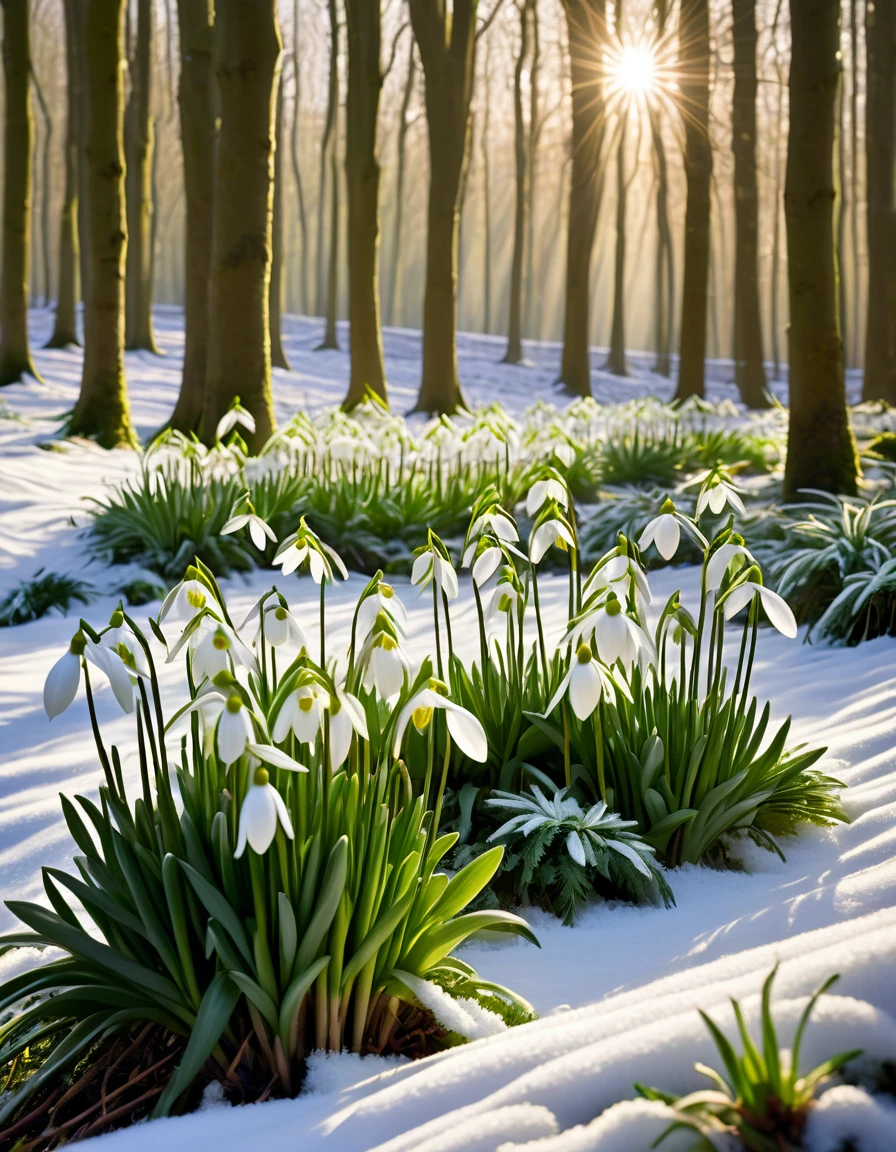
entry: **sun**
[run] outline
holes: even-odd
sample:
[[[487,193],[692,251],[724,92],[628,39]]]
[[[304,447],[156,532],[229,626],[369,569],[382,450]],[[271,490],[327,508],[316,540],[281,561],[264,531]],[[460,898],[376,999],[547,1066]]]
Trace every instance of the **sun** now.
[[[654,52],[647,47],[629,45],[624,48],[615,64],[616,82],[622,91],[632,94],[650,94],[657,84],[657,62]]]

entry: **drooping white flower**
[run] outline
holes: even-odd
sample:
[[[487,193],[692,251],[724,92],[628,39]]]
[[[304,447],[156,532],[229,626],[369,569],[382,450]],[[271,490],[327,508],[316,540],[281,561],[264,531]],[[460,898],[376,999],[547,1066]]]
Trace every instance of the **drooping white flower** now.
[[[551,478],[539,480],[532,484],[527,495],[526,504],[526,510],[529,517],[535,517],[548,501],[553,501],[564,509],[568,508],[568,494],[565,486],[559,479]]]
[[[631,666],[643,652],[653,658],[653,644],[642,628],[623,610],[623,605],[613,591],[585,610],[564,638],[564,643],[570,640],[577,644],[582,640],[588,641],[603,663],[610,668],[618,659],[627,667]]]
[[[269,774],[266,769],[259,767],[254,772],[252,782],[240,808],[237,846],[234,853],[235,858],[242,857],[247,844],[259,855],[264,854],[273,843],[279,823],[288,839],[294,839],[294,833],[286,805],[276,788],[269,781]]]
[[[329,749],[331,770],[335,772],[347,760],[353,736],[356,732],[364,741],[369,739],[366,717],[360,701],[353,695],[341,689],[337,689],[337,696],[329,700]]]
[[[368,636],[375,626],[378,615],[382,610],[402,635],[406,629],[407,615],[405,607],[392,586],[380,580],[375,589],[362,600],[358,606],[357,625],[357,633],[362,640]]]
[[[583,587],[583,597],[587,600],[593,593],[634,582],[635,591],[640,598],[639,603],[646,605],[651,603],[652,597],[645,574],[639,565],[626,554],[620,553],[602,561],[592,570]],[[625,588],[621,586],[618,590],[625,594]]]
[[[123,614],[117,610],[112,615],[109,628],[101,636],[100,641],[103,647],[116,654],[132,675],[142,677],[149,677],[149,668],[144,650],[130,629],[125,625]]]
[[[221,529],[220,535],[232,534],[248,526],[250,538],[255,546],[259,551],[264,551],[266,544],[266,539],[276,543],[277,539],[276,535],[267,523],[253,511],[247,511],[232,516]]]
[[[695,514],[698,519],[707,507],[716,515],[721,514],[725,507],[729,505],[741,514],[745,514],[745,507],[739,493],[732,483],[716,470],[712,470],[703,473],[693,479],[689,484],[703,483],[698,497]]]
[[[780,595],[756,582],[747,580],[733,589],[724,599],[724,613],[726,619],[730,619],[750,603],[757,595],[769,621],[780,633],[789,638],[796,638],[798,631],[797,621],[791,609]]]
[[[674,556],[680,544],[681,528],[678,520],[674,513],[674,505],[670,500],[666,500],[659,514],[646,525],[638,541],[638,546],[643,550],[654,544],[660,554],[665,560],[670,561]]]
[[[220,760],[226,767],[238,759],[246,752],[248,743],[254,742],[254,730],[251,718],[242,698],[235,693],[226,699],[217,724],[217,747]]]
[[[275,647],[280,647],[289,642],[302,647],[307,647],[307,641],[301,626],[289,610],[279,603],[267,607],[264,612],[264,635],[267,641]]]
[[[603,697],[612,698],[616,686],[604,669],[594,658],[590,646],[583,642],[579,646],[567,672],[546,710],[545,715],[550,715],[567,693],[574,713],[582,721],[586,720],[593,712]]]
[[[487,627],[497,622],[506,622],[507,617],[517,609],[521,596],[521,591],[511,581],[501,580],[496,586],[485,606],[484,619]]]
[[[239,402],[237,397],[230,409],[222,416],[217,425],[215,437],[217,441],[221,441],[228,433],[238,426],[242,427],[252,435],[256,430],[256,423],[253,416]]]
[[[450,602],[459,596],[457,576],[451,561],[441,554],[435,545],[431,544],[416,557],[412,570],[411,583],[423,590],[433,581]]]
[[[393,749],[395,757],[399,756],[403,737],[409,723],[413,722],[418,731],[423,731],[431,721],[433,710],[437,708],[446,711],[448,730],[460,749],[473,760],[483,763],[488,759],[488,745],[485,733],[478,719],[471,713],[428,685],[419,691],[405,704],[398,718]],[[430,685],[437,682],[430,681]]]
[[[471,525],[468,534],[469,538],[477,537],[488,529],[499,539],[515,543],[519,538],[516,526],[513,519],[496,503],[481,513]]]
[[[170,615],[174,620],[189,621],[211,602],[212,607],[217,607],[214,597],[207,586],[190,573],[196,573],[196,569],[191,567],[187,571],[187,576],[170,591],[164,601],[158,617],[160,625]]]
[[[280,544],[273,561],[274,566],[282,566],[283,575],[291,574],[307,561],[312,578],[318,585],[323,581],[333,583],[335,570],[343,580],[348,578],[348,573],[342,560],[335,551],[318,538],[305,524],[303,519],[298,531],[287,538]]]
[[[409,662],[395,637],[382,631],[374,640],[370,647],[366,665],[365,686],[369,689],[373,686],[381,698],[388,699],[400,692],[404,684],[405,677],[410,671]]]
[[[231,669],[231,661],[236,665],[253,669],[255,662],[250,652],[232,629],[224,624],[213,620],[209,617],[204,617],[199,626],[190,638],[190,643],[192,651],[191,664],[194,680],[198,682],[206,678],[212,681],[220,672]]]
[[[740,557],[748,564],[755,563],[751,554],[745,547],[735,543],[727,543],[720,546],[712,555],[707,565],[706,572],[706,583],[707,589],[714,591],[720,587],[723,579],[731,563],[735,558]]]
[[[323,719],[319,685],[306,683],[301,685],[287,696],[278,713],[274,726],[272,735],[275,743],[282,743],[291,731],[299,742],[313,745],[322,727]]]
[[[82,655],[106,675],[118,703],[124,712],[131,713],[134,709],[134,686],[129,672],[118,653],[89,639],[79,630],[72,639],[68,650],[53,666],[45,682],[43,696],[45,710],[50,720],[64,712],[73,702],[80,683],[81,661]]]
[[[556,546],[563,552],[575,547],[575,540],[569,527],[564,521],[558,518],[549,518],[534,528],[530,536],[529,547],[529,556],[532,564],[538,564],[551,546]]]

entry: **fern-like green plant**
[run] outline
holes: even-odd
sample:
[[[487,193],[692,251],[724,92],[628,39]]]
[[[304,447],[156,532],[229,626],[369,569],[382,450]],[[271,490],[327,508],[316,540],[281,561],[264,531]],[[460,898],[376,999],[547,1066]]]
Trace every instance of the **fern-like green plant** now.
[[[74,602],[87,604],[93,591],[89,584],[64,574],[46,573],[40,568],[31,580],[22,582],[6,595],[0,603],[0,627],[22,624],[36,620],[55,610],[64,616]]]

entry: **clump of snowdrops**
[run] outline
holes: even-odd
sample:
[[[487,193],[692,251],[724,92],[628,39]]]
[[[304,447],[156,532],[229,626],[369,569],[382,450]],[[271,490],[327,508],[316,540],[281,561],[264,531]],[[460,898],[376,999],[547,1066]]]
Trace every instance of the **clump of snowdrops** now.
[[[846,819],[837,799],[838,782],[812,768],[824,750],[788,746],[789,720],[772,727],[769,704],[760,706],[750,690],[762,618],[787,637],[797,636],[797,623],[785,601],[764,583],[761,569],[729,521],[708,540],[700,529],[700,517],[743,506],[729,473],[717,468],[702,476],[693,517],[666,499],[636,541],[623,535],[585,577],[578,565],[578,532],[573,501],[560,473],[549,471],[530,490],[527,510],[534,519],[525,554],[513,518],[487,492],[475,509],[463,560],[471,569],[480,626],[480,657],[470,668],[454,657],[450,677],[464,705],[478,716],[489,739],[487,767],[469,764],[462,769],[452,807],[453,825],[472,846],[489,832],[480,801],[493,789],[524,796],[534,781],[541,791],[519,808],[532,818],[503,829],[522,868],[516,877],[517,893],[537,880],[546,825],[539,795],[559,813],[572,801],[582,815],[599,805],[600,819],[621,819],[667,868],[686,863],[726,863],[738,837],[746,836],[780,854],[779,837],[793,833],[803,821],[822,824]],[[688,610],[677,591],[662,606],[653,603],[642,552],[654,547],[666,562],[674,558],[684,537],[702,556],[696,614]],[[550,549],[564,556],[568,565],[568,621],[558,645],[549,647],[539,597],[538,569]],[[566,915],[580,903],[582,871],[597,881],[602,869],[567,836],[571,862],[544,856],[551,878],[540,886]],[[733,671],[726,665],[724,650],[732,631],[738,639]],[[643,898],[624,875],[615,877],[622,894]],[[537,836],[529,852],[519,852],[519,840]],[[451,597],[443,579],[444,611]]]
[[[457,1040],[466,1020],[474,1037],[531,1016],[531,1008],[511,992],[480,978],[453,950],[473,933],[487,928],[536,940],[522,919],[505,911],[465,911],[501,864],[502,848],[492,849],[450,877],[438,867],[458,837],[439,834],[440,810],[453,744],[473,760],[486,756],[487,741],[479,721],[461,706],[428,660],[412,675],[403,646],[404,612],[391,587],[378,577],[370,581],[355,609],[348,652],[327,649],[326,592],[346,572],[340,559],[303,521],[276,551],[284,575],[308,570],[320,588],[320,629],[312,645],[283,593],[272,587],[239,625],[233,620],[215,576],[199,561],[169,593],[148,636],[121,607],[102,630],[82,624],[47,679],[43,700],[51,720],[70,706],[83,682],[103,778],[98,800],[61,798],[65,819],[77,848],[74,875],[48,867],[43,876],[48,906],[13,900],[7,905],[24,927],[0,939],[0,947],[59,948],[63,957],[27,970],[0,987],[0,1006],[13,1015],[0,1028],[0,1061],[7,1066],[39,1039],[54,1038],[42,1065],[0,1109],[0,1124],[45,1083],[78,1063],[98,1041],[138,1023],[152,1022],[187,1040],[182,1060],[155,1104],[155,1115],[166,1114],[199,1074],[288,1094],[299,1090],[305,1054],[312,1049],[414,1052]],[[93,701],[98,673],[108,681],[122,709],[135,717],[136,786],[128,783],[128,753],[105,745]],[[159,683],[159,659],[185,667],[172,711]],[[427,1007],[432,1004],[457,1004],[440,1022]],[[406,765],[412,730],[416,788]]]
[[[796,1026],[790,1049],[780,1048],[771,1005],[772,986],[778,969],[777,964],[764,982],[761,1000],[759,1041],[751,1036],[740,1003],[731,999],[742,1050],[740,1054],[718,1025],[704,1012],[699,1012],[713,1039],[722,1062],[723,1072],[699,1063],[694,1068],[712,1082],[713,1087],[680,1098],[639,1084],[634,1086],[646,1099],[662,1101],[672,1107],[678,1117],[655,1146],[677,1129],[692,1129],[707,1141],[705,1147],[716,1147],[711,1138],[724,1134],[735,1136],[747,1152],[775,1152],[802,1147],[802,1135],[819,1087],[862,1053],[861,1049],[841,1052],[806,1072],[800,1072],[801,1047],[806,1027],[818,1001],[840,978],[832,975],[812,994]]]

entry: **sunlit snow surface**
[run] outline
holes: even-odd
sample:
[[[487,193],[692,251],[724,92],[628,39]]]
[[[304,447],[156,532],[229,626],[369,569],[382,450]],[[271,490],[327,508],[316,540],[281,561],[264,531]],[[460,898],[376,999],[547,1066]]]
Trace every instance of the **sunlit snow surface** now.
[[[850,650],[808,646],[768,632],[761,635],[754,685],[778,718],[794,714],[793,739],[830,746],[823,766],[850,786],[845,798],[853,823],[833,831],[810,830],[785,847],[787,863],[754,849],[748,853],[748,875],[685,868],[672,877],[677,909],[594,906],[573,930],[538,912],[530,915],[543,949],[518,942],[469,946],[464,954],[485,976],[508,984],[532,1001],[543,1017],[536,1023],[413,1065],[352,1057],[314,1058],[307,1096],[238,1110],[212,1105],[195,1116],[145,1125],[102,1139],[109,1150],[191,1152],[198,1140],[225,1151],[260,1145],[361,1152],[373,1148],[437,1152],[527,1148],[532,1152],[642,1152],[669,1123],[663,1106],[626,1102],[635,1079],[681,1093],[702,1086],[691,1065],[715,1056],[696,1011],[700,1006],[728,1025],[727,996],[746,998],[748,1008],[776,957],[783,961],[775,990],[781,1001],[796,1001],[834,971],[843,973],[836,996],[823,1001],[807,1039],[805,1060],[860,1046],[873,1058],[896,1056],[896,642],[883,638]],[[41,568],[72,571],[103,593],[85,612],[97,624],[108,619],[118,587],[136,573],[88,564],[82,535],[68,522],[85,523],[82,496],[98,495],[137,466],[134,455],[66,445],[62,451],[39,450],[78,393],[80,354],[54,351],[35,355],[46,382],[3,388],[0,397],[25,423],[0,418],[0,594]],[[77,628],[76,619],[50,618],[0,632],[0,890],[4,898],[40,898],[40,867],[70,865],[72,848],[61,818],[57,793],[93,793],[99,780],[83,699],[50,725],[40,704],[44,677]],[[465,336],[460,345],[461,375],[472,403],[500,400],[517,413],[539,396],[564,403],[552,387],[558,356],[556,345],[528,348],[534,368],[500,366],[501,342]],[[342,399],[347,363],[345,352],[314,353],[319,323],[286,317],[286,345],[295,373],[275,372],[277,417]],[[808,1129],[813,1152],[835,1152],[847,1136],[864,1152],[896,1150],[894,1110],[855,1087],[832,1088]],[[133,416],[142,434],[164,423],[177,394],[183,338],[179,313],[159,309],[156,328],[165,356],[127,355]],[[419,369],[419,335],[393,331],[385,339],[394,408],[411,408]],[[612,401],[672,391],[635,359],[635,376],[623,381],[595,372],[595,396]],[[119,714],[107,687],[99,687],[98,707],[107,737],[128,749],[127,772],[136,779],[131,722]],[[428,602],[396,580],[410,612],[410,646],[422,655],[430,643]],[[329,598],[329,624],[342,644],[362,579],[355,576]],[[311,638],[315,630],[316,592],[306,580],[291,580],[283,586]],[[225,583],[237,620],[273,576],[257,573]],[[467,585],[453,614],[455,639],[472,655],[476,624]],[[555,636],[564,624],[566,582],[545,578],[542,599]],[[679,568],[650,577],[661,602],[679,585],[693,598],[693,572]],[[714,366],[711,397],[733,396],[724,366]],[[37,312],[33,324],[36,347],[49,331],[48,314]],[[780,1004],[784,1040],[800,1003]],[[3,975],[28,961],[21,955],[0,960]],[[141,624],[156,607],[133,611]],[[13,921],[2,909],[0,930]]]

